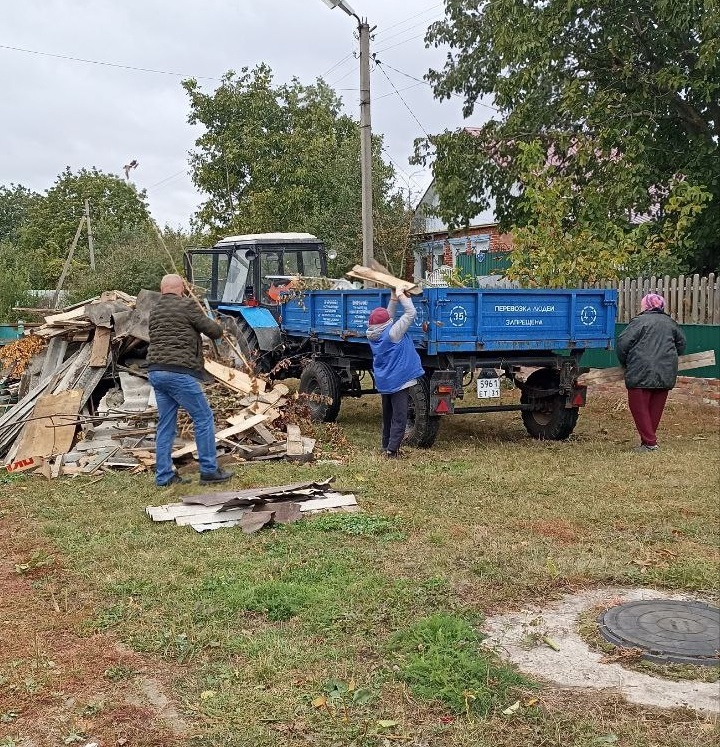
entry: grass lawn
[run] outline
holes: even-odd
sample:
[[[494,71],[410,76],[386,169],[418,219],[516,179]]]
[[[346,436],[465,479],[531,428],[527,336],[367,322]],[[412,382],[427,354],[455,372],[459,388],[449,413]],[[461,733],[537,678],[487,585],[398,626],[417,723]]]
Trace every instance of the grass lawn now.
[[[644,585],[695,592],[707,599],[717,594],[720,454],[716,411],[671,405],[661,426],[662,452],[637,456],[630,416],[611,399],[595,399],[582,413],[575,435],[567,442],[536,442],[527,437],[517,413],[448,418],[432,451],[410,450],[405,460],[384,460],[378,456],[379,401],[370,398],[344,403],[339,422],[351,445],[344,464],[262,463],[237,467],[235,488],[336,476],[338,487],[354,490],[365,513],[329,515],[247,537],[235,528],[199,535],[188,527],[151,523],[143,507],[201,491],[197,484],[157,492],[148,476],[109,475],[100,481],[63,479],[49,483],[38,477],[0,477],[1,540],[5,545],[5,600],[0,617],[0,745],[18,744],[40,706],[49,714],[34,745],[69,744],[97,734],[104,714],[117,744],[247,747],[316,746],[519,747],[622,745],[628,747],[707,747],[718,735],[716,723],[688,710],[664,711],[630,705],[615,695],[562,690],[529,679],[479,648],[483,616],[599,584]],[[184,735],[162,732],[161,720],[129,738],[117,730],[121,702],[141,670],[160,679],[184,724]],[[56,670],[73,666],[58,642],[71,633],[100,661],[91,671],[102,683],[103,699],[69,698]],[[111,665],[102,657],[113,645],[127,658]]]

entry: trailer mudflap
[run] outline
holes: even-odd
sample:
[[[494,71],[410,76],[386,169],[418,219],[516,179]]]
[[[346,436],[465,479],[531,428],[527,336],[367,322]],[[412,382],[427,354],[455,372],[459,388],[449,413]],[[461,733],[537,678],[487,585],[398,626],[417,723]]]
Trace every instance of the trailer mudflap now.
[[[454,401],[458,394],[457,372],[454,370],[442,370],[433,372],[430,382],[430,412],[434,415],[447,415],[454,414],[455,410],[455,406]],[[462,394],[462,382],[460,382],[460,394]]]
[[[587,386],[576,384],[569,393],[566,399],[565,408],[569,409],[581,407],[586,405],[587,395]]]

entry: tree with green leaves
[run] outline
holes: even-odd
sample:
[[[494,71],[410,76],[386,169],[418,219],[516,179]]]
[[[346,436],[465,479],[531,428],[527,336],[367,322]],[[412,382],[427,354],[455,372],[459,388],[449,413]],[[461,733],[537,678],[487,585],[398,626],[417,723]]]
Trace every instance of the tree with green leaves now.
[[[55,287],[69,248],[85,209],[85,199],[89,200],[95,257],[99,267],[118,244],[131,239],[151,238],[154,234],[144,191],[138,192],[133,185],[117,176],[95,169],[81,169],[75,174],[68,167],[57,178],[54,184],[41,198],[34,201],[29,209],[20,229],[18,245],[30,268],[30,280],[34,288]],[[87,233],[84,228],[74,259],[75,269],[89,268]]]
[[[15,244],[19,241],[21,229],[25,222],[30,211],[40,199],[40,195],[21,185],[12,184],[8,186],[0,184],[0,242]]]
[[[275,231],[305,231],[315,234],[339,254],[334,270],[344,270],[361,258],[361,183],[359,153],[359,123],[341,112],[341,100],[323,80],[307,86],[294,79],[287,84],[275,85],[270,67],[262,63],[253,69],[243,68],[239,74],[229,71],[213,93],[204,93],[195,79],[183,82],[190,99],[189,123],[204,126],[190,160],[194,184],[208,196],[195,217],[199,227],[209,230],[213,240],[223,235]],[[394,190],[394,169],[381,158],[382,139],[373,136],[373,196],[376,237],[384,237],[396,227],[395,237],[403,237],[403,221],[397,217],[406,211]],[[384,243],[393,258],[405,249],[395,241]]]
[[[679,266],[697,271],[717,269],[720,248],[720,9],[714,0],[598,0],[590,4],[574,0],[446,0],[446,18],[430,27],[426,42],[452,48],[444,68],[427,74],[439,99],[461,94],[465,99],[464,114],[470,116],[491,96],[496,114],[485,124],[468,132],[446,132],[416,144],[417,162],[433,162],[442,218],[461,226],[493,200],[502,228],[515,228],[520,241],[543,247],[548,263],[540,269],[544,274],[591,236],[596,245],[617,255],[610,264],[619,272],[637,262],[653,264],[654,251],[660,267],[668,267],[668,257]],[[555,228],[544,233],[540,224],[551,212]],[[643,229],[632,218],[651,217]],[[592,276],[596,271],[588,264],[583,272]]]

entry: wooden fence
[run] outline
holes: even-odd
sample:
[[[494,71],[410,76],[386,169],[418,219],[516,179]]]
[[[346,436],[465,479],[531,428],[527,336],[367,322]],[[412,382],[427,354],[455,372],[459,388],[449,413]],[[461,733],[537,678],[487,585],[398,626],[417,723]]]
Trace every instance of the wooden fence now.
[[[665,309],[679,324],[720,325],[720,279],[713,273],[703,277],[697,274],[690,276],[668,277],[630,278],[618,281],[606,281],[593,284],[584,284],[585,288],[610,288],[618,290],[617,323],[627,323],[640,312],[640,303],[643,296],[651,292],[658,293],[665,298],[666,305]]]

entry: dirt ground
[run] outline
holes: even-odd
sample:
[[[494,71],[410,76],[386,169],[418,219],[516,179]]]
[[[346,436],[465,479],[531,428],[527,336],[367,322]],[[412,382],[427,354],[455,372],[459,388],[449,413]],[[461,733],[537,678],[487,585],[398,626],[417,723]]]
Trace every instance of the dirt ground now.
[[[0,518],[0,738],[0,744],[27,747],[53,747],[64,744],[88,744],[148,747],[178,744],[189,729],[165,694],[176,673],[165,663],[142,657],[121,644],[110,634],[89,632],[90,602],[64,572],[60,560],[47,545],[43,547],[29,523],[15,514]]]

